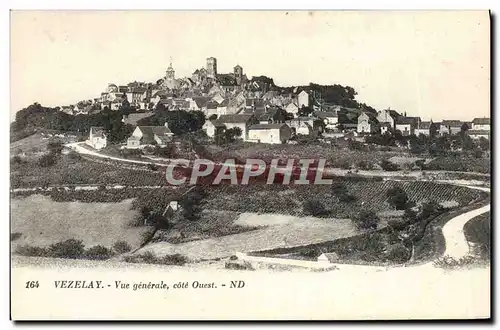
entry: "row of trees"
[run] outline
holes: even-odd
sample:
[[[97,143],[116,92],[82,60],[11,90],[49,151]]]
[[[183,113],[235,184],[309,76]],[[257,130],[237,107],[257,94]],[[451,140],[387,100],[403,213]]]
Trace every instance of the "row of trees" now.
[[[390,132],[386,132],[383,134],[376,134],[365,137],[365,142],[385,146],[408,146],[411,153],[416,154],[427,152],[432,155],[437,155],[444,154],[450,151],[459,150],[471,151],[477,149],[484,151],[490,150],[490,141],[482,136],[478,141],[474,141],[464,130],[456,134],[451,135],[447,134],[439,136],[435,135],[430,135],[428,136],[423,134],[415,135],[403,136],[400,131]]]

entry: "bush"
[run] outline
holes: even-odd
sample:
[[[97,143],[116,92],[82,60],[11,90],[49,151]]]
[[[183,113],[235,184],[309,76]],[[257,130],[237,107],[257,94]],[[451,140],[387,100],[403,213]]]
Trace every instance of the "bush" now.
[[[353,221],[355,225],[358,229],[377,229],[380,219],[374,212],[370,211],[362,211],[357,217],[353,219]]]
[[[16,253],[23,256],[41,257],[45,257],[49,256],[49,252],[46,248],[27,245],[22,245],[24,246],[20,246],[16,249]]]
[[[429,201],[431,202],[424,203],[422,204],[421,211],[421,218],[425,220],[426,219],[434,215],[436,215],[441,214],[444,210],[442,206],[438,203],[434,201]]]
[[[38,162],[39,166],[44,167],[49,167],[55,164],[56,162],[56,157],[55,155],[51,153],[52,154],[48,154],[41,156]]]
[[[384,171],[397,171],[399,170],[399,166],[398,165],[393,163],[388,160],[384,159],[384,161],[383,159],[380,165],[381,167]]]
[[[437,259],[433,262],[434,267],[442,268],[447,269],[453,269],[462,267],[467,266],[472,264],[477,260],[472,256],[465,256],[459,259],[458,260],[450,256],[444,256]]]
[[[112,248],[113,251],[118,254],[121,254],[129,252],[133,249],[132,248],[127,242],[123,241],[118,241],[116,242],[115,242]]]
[[[141,258],[143,262],[148,263],[156,263],[157,259],[155,255],[150,251],[146,251],[146,252],[140,255],[139,256],[140,260]]]
[[[188,260],[187,259],[186,257],[180,254],[175,254],[171,255],[166,255],[159,259],[158,262],[159,264],[170,265],[182,265],[186,264]]]
[[[83,256],[85,251],[83,242],[82,240],[68,239],[68,240],[56,243],[49,246],[48,250],[51,257],[68,258],[75,259],[79,258]]]
[[[154,235],[156,231],[157,230],[152,229],[141,233],[141,246],[143,246],[150,242]]]
[[[411,251],[402,244],[398,242],[398,244],[391,245],[387,248],[386,255],[387,259],[391,261],[397,262],[399,263],[403,262],[408,261],[411,256]]]
[[[101,245],[97,245],[90,248],[85,251],[85,258],[95,260],[105,260],[111,258],[113,255],[113,251]]]
[[[54,155],[60,154],[63,149],[63,144],[60,142],[62,141],[51,141],[53,142],[49,142],[47,146],[47,150],[52,154],[56,154]]]
[[[426,169],[425,162],[425,160],[421,159],[419,159],[414,162],[415,166],[421,170],[422,171]]]
[[[22,158],[18,155],[15,156],[11,158],[11,163],[14,164],[22,164],[23,162]]]
[[[389,189],[386,194],[386,195],[388,199],[388,203],[396,208],[396,210],[402,210],[406,208],[408,201],[408,197],[406,193],[402,188],[398,187],[394,187],[394,188]]]
[[[364,160],[362,160],[357,163],[357,168],[363,170],[371,170],[375,167],[374,166],[371,162]]]
[[[303,208],[304,213],[307,215],[317,216],[324,215],[328,213],[325,207],[320,201],[316,200],[309,200],[304,203]]]

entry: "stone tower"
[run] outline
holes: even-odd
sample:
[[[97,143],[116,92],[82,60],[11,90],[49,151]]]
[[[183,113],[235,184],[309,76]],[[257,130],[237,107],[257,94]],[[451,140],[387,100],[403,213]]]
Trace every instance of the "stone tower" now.
[[[237,85],[241,86],[243,81],[243,69],[240,65],[236,65],[234,68],[234,74],[237,84]]]
[[[170,64],[167,70],[166,71],[166,80],[169,81],[173,81],[175,78],[175,71],[172,66],[172,61],[170,58]]]
[[[206,61],[207,61],[207,68],[206,66],[207,72],[207,77],[214,78],[216,77],[217,73],[217,59],[213,57],[209,57]]]

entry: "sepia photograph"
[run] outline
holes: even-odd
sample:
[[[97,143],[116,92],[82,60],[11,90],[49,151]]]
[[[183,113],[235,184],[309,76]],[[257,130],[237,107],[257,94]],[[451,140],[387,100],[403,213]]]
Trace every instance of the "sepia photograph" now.
[[[10,15],[10,231],[11,319],[18,320],[376,320],[491,319],[491,233],[490,198],[492,154],[490,55],[491,13],[487,10],[465,11],[311,11],[11,10]]]

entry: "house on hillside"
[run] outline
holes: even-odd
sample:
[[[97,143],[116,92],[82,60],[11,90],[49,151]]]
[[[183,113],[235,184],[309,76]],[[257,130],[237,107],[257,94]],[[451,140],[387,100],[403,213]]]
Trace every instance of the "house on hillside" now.
[[[298,115],[299,109],[300,109],[297,102],[295,101],[291,101],[285,106],[285,110],[289,113],[293,114],[296,118]]]
[[[91,127],[90,130],[89,135],[89,139],[85,141],[85,143],[93,148],[98,150],[106,147],[107,145],[107,137],[106,135],[103,127]]]
[[[325,125],[325,129],[330,130],[334,130],[337,128],[338,120],[338,115],[336,111],[313,111],[313,116],[323,121]]]
[[[253,142],[261,143],[278,144],[285,143],[290,140],[291,136],[291,128],[287,125],[283,123],[274,123],[270,124],[257,124],[250,126],[248,136],[248,141]]]
[[[482,130],[489,131],[491,130],[490,119],[491,118],[474,118],[472,122],[472,127],[470,127],[470,129],[475,130]]]
[[[190,107],[189,105],[190,110],[195,111],[201,111],[205,112],[207,108],[206,109],[206,105],[211,99],[210,97],[200,96],[194,96],[188,100],[190,103]]]
[[[465,122],[463,122],[459,120],[443,120],[441,124],[443,132],[449,134],[453,135],[456,134],[460,132],[464,123]]]
[[[414,135],[418,136],[421,134],[428,136],[430,136],[431,131],[433,131],[437,133],[435,134],[439,134],[440,126],[442,126],[438,123],[434,123],[431,119],[431,121],[424,121],[420,122],[418,126],[415,129]]]
[[[305,135],[314,137],[319,135],[321,127],[317,123],[315,126],[315,118],[311,117],[299,117],[285,122],[291,129],[292,136],[297,135]]]
[[[170,130],[167,123],[163,126],[137,126],[130,137],[127,140],[127,148],[132,149],[136,149],[141,148],[148,145],[156,144],[161,146],[165,146],[169,142],[171,141],[174,134]]]
[[[304,90],[302,90],[298,95],[297,97],[298,103],[299,108],[305,107],[309,107],[311,103],[311,101],[310,103],[311,98],[310,94]]]
[[[378,122],[382,125],[381,126],[386,128],[380,133],[384,134],[386,131],[391,130],[395,130],[396,128],[396,121],[399,116],[400,118],[400,114],[394,110],[388,109],[384,110],[382,110],[378,112],[377,117]],[[387,123],[389,125],[383,125]]]
[[[375,114],[370,113],[366,112],[363,112],[358,118],[357,132],[360,133],[369,133],[367,134],[375,133],[380,131],[380,125]]]
[[[241,136],[242,140],[247,142],[248,138],[249,128],[253,125],[258,124],[259,122],[256,116],[252,114],[234,114],[232,115],[222,115],[215,121],[214,125],[217,127],[224,127],[224,129],[230,129],[236,127],[240,128],[242,133]]]
[[[409,117],[401,116],[397,118],[396,123],[396,127],[395,129],[400,131],[403,136],[407,136],[415,134],[415,130],[421,121],[419,117]]]

